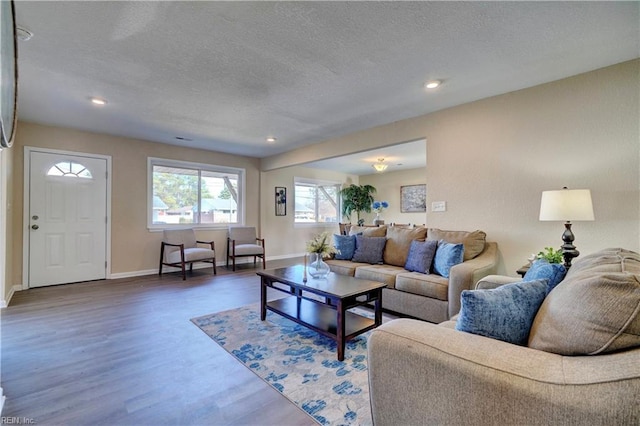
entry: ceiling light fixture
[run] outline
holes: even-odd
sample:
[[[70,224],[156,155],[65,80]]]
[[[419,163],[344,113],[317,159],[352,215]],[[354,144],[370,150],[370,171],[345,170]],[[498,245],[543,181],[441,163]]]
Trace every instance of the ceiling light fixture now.
[[[439,80],[433,80],[425,83],[424,86],[427,89],[434,89],[440,86],[442,82]]]
[[[107,102],[107,101],[101,98],[93,97],[92,96],[91,101],[92,103],[96,105],[102,106],[106,104]]]
[[[389,165],[384,163],[384,158],[379,158],[377,163],[372,164],[372,166],[376,171],[377,172],[382,172],[386,170],[388,166]]]
[[[277,138],[273,137],[267,137],[266,141],[269,143],[273,143],[276,142]]]

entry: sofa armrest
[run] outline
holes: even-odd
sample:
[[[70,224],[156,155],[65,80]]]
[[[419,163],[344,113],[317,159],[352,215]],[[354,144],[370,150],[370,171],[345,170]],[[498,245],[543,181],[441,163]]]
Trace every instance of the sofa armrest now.
[[[479,280],[476,284],[475,289],[479,290],[492,289],[497,288],[503,285],[508,284],[514,283],[522,281],[522,280],[518,278],[500,275],[487,275]]]
[[[544,352],[415,320],[399,319],[385,324],[373,331],[368,341],[369,380],[373,419],[376,426],[407,424],[488,425],[527,424],[638,424],[640,413],[637,402],[640,392],[640,348],[606,355],[569,357]]]
[[[498,254],[497,243],[493,242],[487,242],[485,248],[481,254],[474,258],[452,267],[450,273],[448,291],[448,316],[449,318],[458,313],[460,309],[460,295],[462,291],[474,288],[473,286],[482,278],[486,276],[497,272],[498,260]]]

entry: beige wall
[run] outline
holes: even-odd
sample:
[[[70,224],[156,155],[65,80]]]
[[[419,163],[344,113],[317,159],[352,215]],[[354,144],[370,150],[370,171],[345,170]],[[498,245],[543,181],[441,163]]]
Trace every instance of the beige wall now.
[[[481,229],[487,232],[489,240],[497,241],[503,257],[502,272],[513,275],[530,254],[548,246],[560,247],[563,224],[558,222],[539,222],[538,217],[541,191],[566,186],[573,189],[588,188],[592,191],[596,221],[574,223],[575,244],[583,254],[607,247],[618,246],[638,251],[640,247],[640,147],[639,125],[640,107],[640,60],[635,60],[554,82],[482,100],[423,116],[397,122],[320,143],[314,146],[263,159],[262,170],[268,170],[422,138],[427,139],[427,206],[433,201],[447,201],[447,211],[442,213],[427,212],[427,226],[449,229],[472,230]]]
[[[420,169],[414,169],[380,173],[361,176],[359,180],[362,185],[368,184],[374,186],[377,191],[374,199],[380,201],[388,201],[389,207],[383,211],[382,217],[386,224],[394,223],[426,224],[426,213],[401,213],[400,196],[401,186],[408,185],[423,184],[427,184],[427,177],[425,167]],[[375,213],[366,214],[365,212],[364,217],[366,223],[371,223],[375,217]]]
[[[337,224],[322,226],[303,224],[294,224],[294,177],[324,180],[345,184],[358,183],[358,177],[335,171],[326,171],[305,167],[295,166],[262,173],[262,197],[261,210],[262,234],[265,239],[267,258],[281,258],[288,257],[294,254],[299,255],[305,253],[305,243],[315,234],[326,231],[332,233],[338,232]],[[277,186],[287,188],[287,216],[275,216],[275,190]]]
[[[4,268],[0,271],[2,282],[2,297],[0,302],[3,306],[8,302],[10,294],[12,290],[13,265],[12,261],[14,257],[12,250],[13,232],[12,227],[13,209],[13,205],[12,201],[14,192],[11,184],[13,168],[13,160],[15,148],[3,149],[1,154],[2,158],[0,162],[0,172],[3,176],[0,180],[4,186],[0,189],[0,193],[3,193],[3,201],[4,205],[0,202],[1,213],[4,217],[6,229],[2,230],[5,237],[0,236],[0,244],[3,244],[4,260]]]
[[[22,284],[23,184],[24,146],[28,146],[112,156],[111,253],[111,273],[116,274],[134,273],[140,271],[157,270],[161,233],[148,231],[146,219],[147,205],[147,157],[155,157],[242,168],[246,169],[246,224],[259,226],[260,184],[259,159],[129,139],[23,122],[19,122],[16,141],[13,148],[14,158],[14,170],[12,176],[13,198],[12,243],[13,261],[12,284]],[[215,240],[218,261],[224,261],[226,241],[226,229],[209,231],[197,231],[198,238]]]
[[[14,258],[10,259],[11,284],[22,284],[22,214],[23,146],[32,146],[109,155],[113,157],[112,226],[112,273],[152,270],[156,267],[160,235],[146,230],[146,158],[150,156],[247,168],[247,224],[261,226],[269,257],[284,257],[303,252],[306,239],[324,228],[294,227],[291,203],[286,217],[275,217],[273,193],[275,186],[286,186],[292,202],[293,176],[342,180],[349,183],[371,183],[393,204],[393,196],[400,184],[427,183],[427,206],[433,201],[447,201],[447,211],[443,213],[426,212],[426,225],[446,229],[485,230],[490,240],[498,242],[503,258],[502,271],[512,275],[530,254],[548,246],[559,247],[563,226],[557,222],[538,222],[540,191],[564,187],[592,189],[596,221],[574,224],[577,248],[585,254],[604,247],[619,246],[640,252],[640,140],[638,120],[640,113],[640,59],[558,81],[370,129],[262,160],[20,122],[12,155],[13,171],[10,184],[13,195],[12,216],[7,237]],[[307,162],[423,138],[427,140],[427,166],[423,176],[392,174],[357,177],[294,166]],[[201,237],[214,239],[224,258],[225,231],[206,231]],[[385,214],[387,221],[403,221],[390,209]]]

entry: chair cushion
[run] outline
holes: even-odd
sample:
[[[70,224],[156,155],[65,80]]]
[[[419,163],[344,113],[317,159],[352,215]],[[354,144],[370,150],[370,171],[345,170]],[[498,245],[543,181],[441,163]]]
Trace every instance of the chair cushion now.
[[[404,292],[423,296],[444,301],[448,301],[448,291],[449,281],[448,279],[435,274],[427,274],[416,272],[405,272],[397,275],[395,285],[395,289]]]
[[[242,256],[261,255],[264,253],[264,249],[261,245],[255,244],[235,244],[235,256]],[[229,255],[233,255],[232,251]]]
[[[163,242],[171,244],[184,244],[184,248],[193,248],[197,247],[196,238],[195,233],[193,229],[172,229],[163,231]],[[169,254],[178,251],[178,263],[180,260],[179,247],[169,246],[165,246],[164,252],[165,254],[165,262],[172,263],[174,262],[169,260]]]
[[[526,345],[534,318],[546,295],[547,280],[532,280],[534,281],[512,283],[491,290],[463,290],[461,294],[461,309],[456,325],[457,330],[492,338],[519,345]]]
[[[523,281],[530,281],[540,279],[547,279],[548,281],[547,293],[554,289],[562,280],[565,276],[566,272],[566,268],[561,264],[552,264],[544,259],[539,259],[534,262],[526,273],[522,280]]]
[[[384,263],[391,265],[404,267],[406,263],[409,251],[412,241],[425,239],[426,235],[426,228],[415,228],[415,229],[396,227],[388,227],[386,233],[387,240],[383,254]]]
[[[356,237],[353,235],[339,235],[335,234],[333,238],[334,247],[340,252],[335,254],[334,258],[337,260],[351,260],[354,254],[356,245]]]
[[[437,247],[437,242],[433,240],[420,241],[414,240],[411,243],[406,262],[404,266],[408,271],[417,272],[428,274],[431,268]]]
[[[433,264],[433,271],[443,277],[448,278],[452,267],[463,262],[464,254],[464,244],[455,244],[449,243],[443,240],[439,240],[436,251]]]
[[[329,265],[331,271],[339,275],[351,276],[353,277],[357,268],[361,266],[367,266],[370,264],[364,263],[353,262],[349,260],[328,259],[324,261]]]
[[[571,268],[562,282],[548,295],[536,316],[529,340],[529,347],[540,350],[565,355],[596,355],[640,346],[640,254],[621,249],[607,249],[578,260]]]
[[[229,238],[236,241],[236,246],[240,244],[256,244],[256,227],[229,227]]]
[[[215,253],[212,249],[198,248],[190,248],[184,250],[185,258],[185,262],[189,262],[214,259]],[[167,263],[181,263],[181,258],[180,251],[178,250],[171,253],[166,256]]]
[[[486,243],[486,233],[478,230],[472,232],[462,231],[448,231],[435,228],[429,228],[427,232],[427,238],[439,241],[440,239],[450,243],[460,243],[464,245],[464,261],[477,257],[484,250]]]
[[[381,264],[379,265],[367,265],[358,267],[355,272],[355,277],[368,280],[385,283],[388,288],[395,288],[396,275],[406,272],[404,268],[385,264]]]
[[[356,249],[352,260],[355,262],[361,262],[373,264],[383,263],[383,252],[386,242],[386,237],[368,237],[361,235],[356,235]]]

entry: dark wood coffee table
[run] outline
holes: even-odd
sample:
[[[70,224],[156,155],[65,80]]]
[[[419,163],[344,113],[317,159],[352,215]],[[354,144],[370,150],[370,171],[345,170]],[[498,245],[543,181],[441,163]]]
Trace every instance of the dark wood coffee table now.
[[[337,344],[337,360],[344,360],[345,342],[380,325],[382,321],[381,301],[382,297],[382,289],[387,286],[383,283],[330,273],[326,279],[317,279],[307,276],[307,282],[304,281],[304,266],[300,265],[291,267],[258,271],[257,273],[261,278],[261,320],[265,321],[267,309],[335,340]],[[374,320],[346,310],[374,302]],[[267,302],[267,287],[288,293],[289,297]],[[309,295],[321,296],[317,300]],[[283,285],[273,286],[278,283]]]

